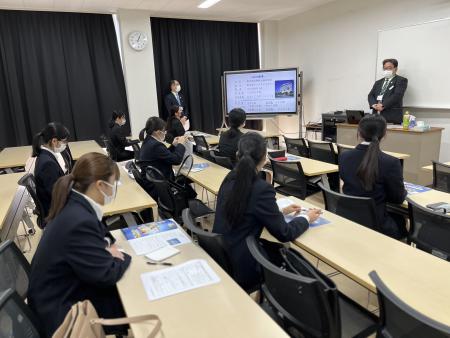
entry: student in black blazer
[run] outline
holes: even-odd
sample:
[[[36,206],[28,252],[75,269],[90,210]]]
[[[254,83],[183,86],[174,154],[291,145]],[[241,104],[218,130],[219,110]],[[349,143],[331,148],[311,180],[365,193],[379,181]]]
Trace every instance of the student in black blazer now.
[[[52,197],[52,190],[55,183],[60,177],[65,175],[68,171],[66,160],[61,154],[66,150],[67,142],[70,135],[68,129],[61,124],[56,122],[50,123],[34,137],[33,144],[33,150],[32,157],[37,157],[35,164],[34,174],[36,182],[36,190],[37,196],[43,207],[45,215],[41,215],[44,220],[47,216],[50,208]]]
[[[262,136],[256,133],[247,133],[241,137],[238,148],[238,155],[239,161],[235,169],[228,174],[221,186],[219,191],[213,232],[223,234],[232,260],[234,278],[244,289],[249,290],[260,284],[261,274],[257,263],[253,258],[246,245],[246,237],[251,235],[259,238],[265,227],[271,234],[280,241],[285,242],[295,239],[308,229],[309,222],[313,222],[320,216],[320,210],[310,210],[307,215],[295,218],[288,223],[285,220],[283,215],[301,212],[301,207],[297,205],[291,205],[280,211],[276,203],[275,197],[276,193],[272,185],[260,178],[258,174],[266,162],[266,143]]]
[[[126,137],[126,133],[123,127],[126,123],[126,117],[124,112],[113,111],[111,120],[109,124],[110,132],[110,139],[113,152],[114,152],[113,157],[118,162],[126,161],[130,160],[134,158],[134,152],[124,149],[129,146],[134,142],[130,142]]]
[[[348,195],[363,197],[370,197],[375,201],[376,207],[377,220],[379,231],[391,237],[399,239],[406,237],[405,219],[397,214],[391,214],[387,212],[386,203],[401,204],[404,200],[407,194],[404,185],[402,169],[401,163],[398,159],[386,154],[380,150],[380,142],[386,133],[386,121],[382,116],[376,115],[367,115],[360,121],[358,131],[360,138],[364,141],[354,149],[345,152],[340,155],[339,162],[340,176],[344,183],[343,188],[343,192]]]
[[[407,88],[408,82],[406,78],[397,75],[398,63],[397,59],[387,59],[383,61],[384,78],[376,81],[368,96],[368,102],[373,111],[373,113],[380,114],[385,118],[388,123],[401,124],[403,117],[403,98]]]
[[[175,105],[170,108],[170,115],[167,120],[166,131],[167,129],[166,140],[169,144],[172,144],[173,140],[178,137],[185,135],[185,125],[188,119],[187,117],[182,115],[182,110],[180,106]]]
[[[171,146],[168,148],[164,142],[166,134],[165,129],[166,125],[164,121],[158,117],[152,117],[147,120],[146,127],[140,132],[140,140],[143,142],[140,153],[140,160],[143,164],[143,166],[151,166],[156,168],[164,175],[166,179],[172,179],[174,175],[172,166],[181,164],[186,149],[184,145],[186,141],[186,136],[178,137],[174,139]]]
[[[238,143],[240,139],[243,134],[239,129],[245,126],[246,114],[244,110],[239,108],[235,108],[230,111],[228,117],[228,121],[230,126],[229,130],[223,132],[220,136],[218,147],[218,156],[229,157],[234,164],[236,161],[236,155],[238,148]]]
[[[164,98],[165,106],[169,117],[170,115],[171,107],[176,105],[180,107],[181,111],[184,116],[188,116],[188,110],[186,102],[183,94],[181,92],[180,94],[181,88],[180,84],[178,80],[171,80],[169,83],[169,87],[170,91]]]
[[[48,219],[48,224],[44,232],[32,261],[28,299],[29,305],[36,314],[43,327],[46,337],[50,337],[59,326],[72,306],[79,301],[90,300],[101,318],[113,318],[125,316],[117,291],[116,285],[130,264],[131,257],[119,251],[106,227],[101,221],[103,215],[101,206],[112,202],[115,197],[117,185],[120,175],[117,165],[105,155],[97,153],[89,153],[82,156],[77,162],[72,173],[59,179],[55,186],[54,197]],[[116,326],[113,332],[127,333]]]

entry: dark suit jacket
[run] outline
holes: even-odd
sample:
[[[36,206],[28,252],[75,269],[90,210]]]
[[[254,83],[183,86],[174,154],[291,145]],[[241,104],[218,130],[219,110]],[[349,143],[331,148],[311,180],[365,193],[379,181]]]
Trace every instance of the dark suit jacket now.
[[[171,117],[169,121],[170,121],[170,127],[168,126],[166,137],[166,142],[170,143],[171,144],[173,142],[174,138],[185,135],[185,130],[183,126],[183,125],[179,119],[175,117]]]
[[[178,93],[180,101],[180,104],[177,100],[175,96],[172,92],[171,92],[166,95],[164,100],[166,109],[168,113],[168,116],[170,116],[170,111],[171,107],[175,105],[184,107],[183,108],[183,114],[184,116],[188,116],[188,108],[183,94],[179,93]]]
[[[95,211],[83,196],[71,192],[65,206],[59,215],[47,225],[32,261],[28,299],[30,307],[34,310],[43,326],[46,336],[51,336],[55,330],[61,323],[72,305],[79,301],[87,299],[91,301],[100,317],[111,318],[123,316],[123,311],[115,286],[129,266],[131,258],[125,254],[125,261],[115,258],[105,250],[106,246],[105,238],[108,234],[106,228],[97,218]]]
[[[396,75],[390,82],[386,91],[383,96],[382,104],[384,105],[384,109],[380,114],[386,118],[387,122],[392,123],[398,124],[402,123],[403,113],[403,97],[407,88],[408,82],[406,78]],[[381,92],[385,79],[377,80],[374,85],[368,96],[369,105],[372,109],[372,105],[378,103],[377,98]]]
[[[44,215],[42,215],[42,219],[43,218],[47,217],[51,204],[52,190],[54,185],[59,178],[65,175],[57,160],[53,154],[46,150],[42,150],[37,157],[36,161],[34,174],[36,182],[36,191],[38,198],[41,203],[44,210]]]
[[[238,144],[240,139],[243,134],[240,130],[234,131],[236,135],[232,136],[231,135],[230,130],[227,131],[221,134],[218,147],[220,157],[221,156],[228,157],[234,162],[236,162],[236,155],[238,148]]]
[[[404,186],[402,167],[400,161],[396,158],[381,152],[379,156],[379,173],[378,178],[372,191],[367,191],[363,188],[362,184],[357,176],[357,170],[369,146],[360,144],[354,149],[342,153],[339,158],[339,170],[340,176],[344,183],[343,188],[344,193],[351,196],[368,197],[374,199],[376,205],[377,221],[381,230],[385,229],[389,229],[394,226],[393,221],[387,213],[386,207],[386,203],[401,204],[404,200],[407,193]]]
[[[213,232],[224,235],[232,262],[234,278],[244,289],[249,289],[259,284],[261,279],[261,274],[258,263],[254,259],[248,249],[245,238],[251,235],[259,238],[264,228],[267,228],[270,233],[277,239],[282,242],[291,241],[299,236],[308,229],[309,224],[305,218],[300,217],[296,218],[289,223],[285,222],[283,214],[279,211],[275,197],[275,190],[272,185],[259,178],[254,181],[249,201],[243,219],[236,228],[230,229],[225,216],[225,208],[226,198],[234,198],[239,199],[239,196],[232,196],[232,190],[235,180],[235,172],[231,171],[227,176],[221,186],[219,191],[217,203],[215,220],[213,228]]]
[[[126,147],[132,144],[126,137],[126,132],[124,128],[116,123],[115,122],[111,129],[110,134],[110,139],[112,147],[113,147],[114,155],[113,155],[118,162],[132,159],[134,156],[134,152],[125,150],[125,146]]]
[[[143,143],[140,153],[140,161],[143,161],[143,167],[152,166],[159,170],[164,175],[166,179],[171,179],[173,176],[173,171],[172,166],[181,164],[185,151],[184,145],[178,144],[175,146],[171,146],[167,149],[166,145],[158,141],[151,136],[147,136]]]

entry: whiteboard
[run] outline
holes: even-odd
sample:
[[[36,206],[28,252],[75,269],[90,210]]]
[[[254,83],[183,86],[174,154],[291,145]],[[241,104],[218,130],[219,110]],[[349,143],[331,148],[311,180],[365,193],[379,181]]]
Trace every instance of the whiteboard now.
[[[376,79],[382,78],[382,60],[389,58],[395,58],[399,61],[398,74],[408,78],[408,87],[404,99],[404,107],[436,108],[450,108],[450,18],[425,23],[412,26],[379,31],[378,36],[378,46]]]

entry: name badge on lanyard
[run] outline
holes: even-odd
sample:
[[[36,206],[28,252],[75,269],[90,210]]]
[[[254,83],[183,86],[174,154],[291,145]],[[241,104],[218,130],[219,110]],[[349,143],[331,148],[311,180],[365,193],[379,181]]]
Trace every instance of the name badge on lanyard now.
[[[377,101],[382,101],[383,99],[383,95],[378,95],[377,97]]]

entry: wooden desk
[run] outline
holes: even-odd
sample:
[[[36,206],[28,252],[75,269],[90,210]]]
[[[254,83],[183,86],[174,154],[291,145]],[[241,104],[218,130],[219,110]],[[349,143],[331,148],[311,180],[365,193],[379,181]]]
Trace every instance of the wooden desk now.
[[[0,154],[0,169],[18,167],[24,167],[29,157],[30,159],[32,152],[31,146],[22,146],[20,147],[15,147],[5,148]],[[90,152],[97,152],[104,153],[103,149],[94,141],[82,141],[70,142],[69,144],[74,160],[78,159],[84,154]]]
[[[302,157],[299,161],[301,164],[305,175],[308,176],[314,176],[325,175],[331,173],[339,172],[339,169],[338,165],[332,164],[329,163]]]
[[[401,160],[404,160],[410,157],[410,155],[401,153],[387,151],[383,151],[384,153],[397,158]],[[355,147],[356,146],[352,145],[339,144],[339,146],[346,148],[352,149],[355,148]],[[338,152],[337,144],[333,143],[334,150],[337,155]]]
[[[120,177],[121,185],[117,189],[117,194],[115,200],[110,204],[103,207],[104,215],[107,216],[135,211],[139,211],[148,208],[152,208],[155,220],[158,214],[157,211],[157,204],[138,183],[129,177],[125,169],[119,164],[121,179]]]
[[[117,284],[118,290],[127,316],[134,316],[154,313],[161,317],[163,334],[159,334],[158,337],[173,338],[183,337],[188,338],[213,338],[250,337],[256,338],[267,337],[287,337],[283,330],[227,275],[202,249],[192,243],[179,246],[181,253],[167,260],[175,264],[179,264],[191,259],[205,259],[221,279],[220,283],[178,294],[155,301],[149,301],[145,292],[140,276],[143,273],[156,270],[161,268],[146,264],[144,257],[135,256],[120,230],[115,230],[113,234],[117,240],[118,245],[133,256],[130,266],[122,278]],[[151,329],[150,325],[140,324],[130,324],[135,338],[145,338]]]
[[[376,293],[376,289],[368,275],[371,270],[377,271],[383,281],[398,297],[421,313],[437,321],[450,325],[450,289],[447,284],[450,279],[450,263],[438,258],[343,218],[324,210],[323,216],[332,223],[315,228],[311,228],[293,242],[294,244],[312,254],[371,291]],[[293,201],[307,207],[315,207],[309,203],[290,197]]]
[[[401,128],[390,128],[389,125],[386,136],[381,143],[381,149],[394,152],[410,154],[410,157],[405,161],[404,170],[405,180],[416,184],[429,185],[433,182],[431,172],[423,171],[422,167],[429,165],[432,160],[438,160],[440,151],[441,137],[443,128],[431,128],[431,130],[423,132],[404,130]],[[358,125],[343,124],[336,124],[337,130],[337,143],[342,144],[355,145],[359,142],[357,136],[357,131]]]
[[[429,204],[441,202],[450,203],[450,194],[448,193],[432,189],[432,190],[426,192],[414,194],[415,195],[408,195],[408,196],[411,200],[424,207]],[[405,200],[402,206],[406,208],[407,208],[407,203]]]
[[[231,171],[230,170],[211,162],[196,155],[193,155],[194,160],[194,164],[199,163],[208,163],[209,167],[199,172],[191,172],[186,176],[197,184],[201,186],[215,195],[217,195],[220,187],[227,174]]]
[[[18,187],[18,181],[26,173],[23,172],[19,173],[15,173],[0,175],[0,202],[1,200],[0,207],[0,229],[1,229],[5,220],[7,214],[14,198]]]

